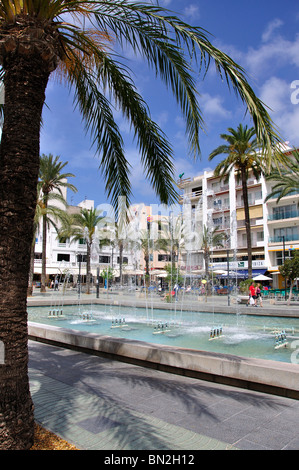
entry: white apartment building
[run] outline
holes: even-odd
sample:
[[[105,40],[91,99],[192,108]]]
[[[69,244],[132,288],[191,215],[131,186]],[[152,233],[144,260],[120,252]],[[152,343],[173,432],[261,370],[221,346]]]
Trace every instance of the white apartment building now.
[[[142,231],[150,230],[154,223],[160,220],[159,215],[153,215],[151,206],[140,203],[131,206],[128,211],[129,222],[123,235],[122,272],[124,284],[136,283],[136,276],[142,276],[145,272],[145,264],[144,253],[140,244],[139,236]],[[85,279],[87,246],[83,237],[79,240],[60,240],[54,227],[49,225],[47,232],[46,261],[46,272],[49,282],[56,277],[63,279],[67,274],[75,284],[79,274]],[[111,244],[105,245],[98,244],[102,235],[100,228],[96,234],[97,240],[93,245],[91,257],[91,272],[95,280],[98,270],[100,274],[109,267],[113,270],[114,277],[117,282],[120,276],[119,265],[119,246],[111,231]],[[42,227],[36,234],[34,271],[34,280],[39,281],[42,268]],[[170,261],[169,254],[155,251],[150,246],[150,271],[155,272],[162,270],[166,263]],[[71,213],[79,212],[81,208],[94,209],[94,201],[86,199],[76,206],[71,205],[66,209]],[[110,220],[109,205],[104,204],[97,207]],[[50,203],[64,209],[63,204],[56,200]],[[67,188],[62,188],[63,196],[66,201],[67,195]],[[137,280],[140,285],[142,277]]]
[[[59,240],[56,229],[53,226],[49,225],[47,232],[46,261],[46,272],[49,282],[56,277],[63,279],[66,275],[70,277],[70,280],[76,283],[80,273],[84,282],[86,271],[86,265],[87,247],[85,239],[75,240],[69,239],[65,241]],[[100,273],[108,267],[112,268],[116,279],[119,275],[119,249],[116,243],[101,246],[97,243],[93,243],[91,258],[91,272],[94,278]],[[39,281],[42,268],[42,226],[36,235],[35,246],[34,275],[34,280]],[[133,257],[129,247],[125,245],[122,256],[123,258],[123,274],[133,270]],[[94,201],[86,199],[76,206],[71,205],[67,207],[68,212],[73,213],[79,212],[81,208],[94,209]],[[50,203],[58,206],[64,210],[64,206],[58,200]],[[67,201],[67,188],[62,188],[63,196]]]
[[[180,204],[190,204],[194,218],[199,211],[201,215],[201,231],[205,225],[211,230],[216,229],[225,233],[229,239],[227,246],[223,247],[211,247],[211,268],[227,270],[227,256],[229,252],[229,267],[245,277],[248,273],[248,259],[242,186],[237,181],[234,170],[229,176],[229,181],[226,185],[211,171],[206,171],[199,176],[179,180],[178,185],[182,192]],[[267,182],[263,176],[258,181],[250,175],[247,183],[250,213],[252,243],[253,275],[269,273],[273,275],[273,287],[282,288],[284,281],[277,268],[291,255],[291,251],[299,249],[299,213],[298,209],[299,193],[284,197],[278,203],[276,199],[271,199],[265,202],[265,198],[271,191],[273,183]],[[191,269],[204,269],[203,251],[199,250],[193,253]]]

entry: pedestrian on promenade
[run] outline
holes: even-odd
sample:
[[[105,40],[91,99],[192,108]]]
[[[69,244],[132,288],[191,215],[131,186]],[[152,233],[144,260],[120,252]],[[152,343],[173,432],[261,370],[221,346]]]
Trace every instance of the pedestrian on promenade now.
[[[252,282],[249,288],[249,298],[247,303],[247,307],[249,305],[257,306],[256,303],[257,296],[256,295],[256,289],[254,283],[255,282]]]
[[[256,289],[256,306],[258,301],[259,301],[260,308],[261,307],[263,307],[262,300],[261,288],[260,288],[261,286],[258,282]]]

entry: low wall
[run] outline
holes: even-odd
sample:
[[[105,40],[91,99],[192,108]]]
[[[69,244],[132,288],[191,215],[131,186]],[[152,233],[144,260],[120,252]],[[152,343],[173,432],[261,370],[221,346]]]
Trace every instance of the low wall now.
[[[29,322],[28,327],[29,339],[44,342],[93,354],[102,355],[115,359],[156,368],[160,370],[196,377],[206,380],[238,386],[299,399],[299,366],[295,364],[241,357],[237,356],[167,346],[107,336],[103,336],[93,333],[80,332],[75,330]]]

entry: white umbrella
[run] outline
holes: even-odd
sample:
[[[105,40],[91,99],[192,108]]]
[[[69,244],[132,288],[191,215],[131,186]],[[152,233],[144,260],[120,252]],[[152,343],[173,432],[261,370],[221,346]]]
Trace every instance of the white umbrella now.
[[[215,269],[217,270],[213,270],[213,274],[217,274],[221,275],[222,274],[227,274],[227,271],[225,270],[217,269],[219,270]]]
[[[273,280],[273,279],[262,274],[259,275],[253,278],[254,281],[260,281]]]
[[[164,270],[159,270],[158,269],[150,271],[150,275],[156,275],[158,276],[162,274],[166,274],[167,276],[167,272]]]
[[[145,274],[145,272],[141,270],[127,270],[129,271],[124,270],[123,273],[123,274],[132,275],[140,275]]]

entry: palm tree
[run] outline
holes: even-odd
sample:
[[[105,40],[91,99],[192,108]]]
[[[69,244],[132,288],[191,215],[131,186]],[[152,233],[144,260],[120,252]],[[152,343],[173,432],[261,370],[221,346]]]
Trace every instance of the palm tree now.
[[[294,149],[289,156],[285,156],[284,165],[280,167],[274,166],[266,177],[267,181],[272,181],[276,183],[272,188],[272,191],[268,195],[265,200],[265,202],[273,198],[277,198],[277,202],[279,202],[281,198],[290,195],[294,192],[299,192],[299,151],[296,149]]]
[[[90,209],[82,208],[80,212],[71,215],[65,222],[59,232],[59,236],[65,238],[72,238],[72,242],[81,240],[83,239],[86,245],[87,252],[86,253],[86,279],[87,293],[90,294],[91,265],[91,253],[92,245],[96,239],[96,229],[104,217],[102,216],[100,212],[95,209]]]
[[[57,195],[50,193],[47,201],[47,205],[46,207],[42,198],[38,198],[35,214],[34,223],[34,233],[31,250],[31,258],[27,294],[28,296],[32,295],[33,290],[33,286],[34,262],[34,256],[36,236],[39,232],[41,220],[44,228],[44,219],[46,223],[46,227],[53,226],[58,234],[58,229],[57,222],[59,221],[63,223],[66,215],[64,210],[54,205],[49,205],[49,203],[52,199],[57,200]],[[59,199],[66,207],[67,202],[61,197]]]
[[[46,256],[47,234],[47,208],[50,195],[52,192],[52,197],[60,201],[65,206],[67,204],[63,197],[62,188],[66,188],[70,189],[74,192],[77,192],[76,187],[70,183],[66,181],[67,178],[75,176],[70,173],[61,173],[62,169],[69,163],[67,162],[64,163],[60,161],[59,155],[54,158],[52,154],[47,155],[43,154],[40,158],[39,180],[38,187],[41,193],[41,199],[40,204],[42,204],[44,210],[42,218],[42,262],[41,285],[41,292],[46,292]],[[57,194],[53,194],[54,191]]]
[[[258,179],[265,170],[265,163],[259,151],[259,145],[254,127],[248,129],[247,124],[244,128],[241,123],[237,129],[229,128],[230,134],[221,134],[221,138],[225,140],[227,144],[219,146],[209,155],[209,161],[216,156],[223,154],[228,156],[217,165],[214,171],[215,176],[219,176],[226,182],[228,182],[230,173],[232,170],[236,171],[237,181],[241,180],[244,205],[245,225],[247,242],[248,258],[248,278],[252,278],[252,248],[248,194],[247,183],[249,172],[252,172],[254,176]]]
[[[100,156],[100,165],[105,181],[107,193],[115,207],[120,195],[126,196],[129,204],[131,189],[129,169],[119,129],[114,119],[109,97],[132,125],[146,174],[162,203],[170,204],[178,198],[173,183],[173,153],[167,138],[150,116],[145,102],[137,92],[128,70],[113,53],[113,41],[123,46],[128,46],[141,55],[170,89],[178,103],[185,119],[190,148],[194,155],[200,154],[199,131],[203,124],[192,66],[208,69],[211,59],[215,63],[217,70],[239,95],[253,117],[258,137],[270,151],[277,137],[268,113],[249,85],[243,69],[222,52],[212,45],[203,29],[190,26],[173,14],[157,5],[121,0],[98,1],[94,0],[2,0],[0,4],[0,78],[4,80],[5,94],[4,117],[0,153],[0,255],[1,259],[0,284],[1,292],[0,339],[5,345],[6,366],[0,372],[0,423],[8,423],[0,428],[0,448],[22,449],[31,447],[33,436],[33,420],[32,401],[29,391],[27,365],[28,360],[26,299],[37,185],[40,161],[40,132],[46,87],[54,71],[66,82],[74,93],[74,103],[79,110]]]

